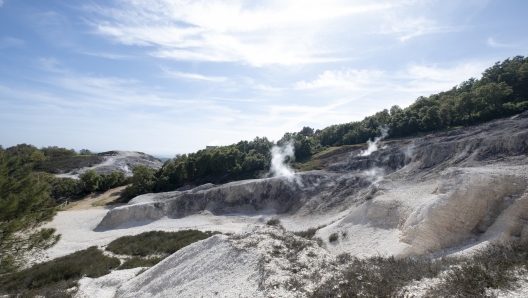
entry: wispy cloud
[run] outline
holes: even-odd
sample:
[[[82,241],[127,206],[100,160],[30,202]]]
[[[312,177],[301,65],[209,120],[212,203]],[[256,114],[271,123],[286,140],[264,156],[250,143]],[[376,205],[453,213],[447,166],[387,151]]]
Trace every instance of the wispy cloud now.
[[[2,7],[4,3],[4,1],[2,0],[0,0],[0,7]]]
[[[25,41],[23,40],[7,36],[0,39],[0,49],[2,49],[12,47],[20,47],[24,45],[25,43]],[[2,5],[1,0],[0,1],[0,7]]]
[[[394,22],[388,27],[382,28],[381,33],[384,34],[396,35],[400,41],[404,42],[412,38],[424,35],[431,34],[446,33],[453,32],[457,32],[463,30],[463,27],[449,26],[444,26],[438,25],[435,20],[427,19],[423,17],[417,18],[412,18]]]
[[[362,90],[378,81],[385,76],[383,71],[377,70],[363,70],[348,69],[333,71],[328,70],[319,75],[316,79],[310,82],[301,81],[294,84],[294,89],[307,89],[332,88],[354,90]]]
[[[117,54],[100,52],[80,51],[77,52],[80,54],[91,56],[98,57],[115,60],[125,60],[133,58],[132,56],[126,55]]]
[[[260,66],[272,64],[289,65],[312,63],[319,63],[342,60],[320,43],[321,33],[328,34],[329,23],[353,16],[358,19],[372,13],[390,9],[394,5],[389,3],[363,4],[356,4],[340,1],[306,1],[268,2],[257,5],[247,1],[200,1],[192,2],[161,0],[140,1],[124,0],[119,7],[113,8],[93,6],[85,6],[85,10],[94,13],[98,16],[91,22],[95,32],[127,45],[150,46],[155,48],[151,55],[162,58],[169,58],[179,60],[226,62],[240,62],[256,66]]]
[[[484,62],[465,62],[457,65],[445,67],[440,67],[437,65],[429,65],[411,64],[402,70],[391,72],[376,70],[358,70],[354,69],[336,70],[329,70],[325,71],[312,81],[301,81],[294,84],[293,88],[298,90],[307,89],[330,89],[338,91],[381,90],[385,90],[422,92],[426,95],[432,93],[446,90],[472,77],[479,77],[482,72],[488,64]]]
[[[498,43],[500,42],[494,41],[496,40],[492,37],[489,37],[487,40],[488,47],[489,46],[495,48],[513,48],[517,46],[514,44]]]
[[[437,65],[424,65],[412,64],[404,71],[396,73],[395,76],[401,80],[397,85],[398,90],[423,92],[426,95],[442,91],[448,90],[453,87],[472,77],[479,78],[484,69],[490,65],[491,61],[473,61],[469,62],[464,62],[456,65],[445,67],[441,67]]]
[[[192,73],[186,73],[162,68],[163,70],[168,76],[173,77],[186,79],[191,80],[203,81],[214,82],[224,82],[228,80],[228,78],[220,76],[208,76]]]

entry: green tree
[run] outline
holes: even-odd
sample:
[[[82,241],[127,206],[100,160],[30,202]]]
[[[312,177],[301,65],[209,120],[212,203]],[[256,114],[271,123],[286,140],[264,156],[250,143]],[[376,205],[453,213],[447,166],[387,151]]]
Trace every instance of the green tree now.
[[[307,126],[306,127],[302,127],[304,128],[298,133],[301,135],[308,137],[312,137],[314,134],[314,129]]]
[[[504,99],[508,96],[513,93],[512,88],[502,81],[500,84],[494,83],[490,83],[478,88],[475,92],[478,102],[484,111],[484,112],[488,114],[495,113],[501,114],[503,110]]]
[[[79,176],[80,180],[84,183],[85,190],[88,192],[94,192],[99,189],[99,188],[101,181],[101,177],[98,175],[96,170],[89,170]]]
[[[49,185],[45,183],[38,183],[32,171],[32,164],[22,164],[17,156],[8,156],[0,145],[0,271],[0,275],[16,269],[23,263],[29,253],[34,253],[48,248],[56,243],[61,235],[56,235],[54,229],[38,229],[42,224],[52,219],[55,213],[55,202],[49,195]]]
[[[126,188],[126,193],[128,197],[133,197],[142,194],[153,192],[157,181],[155,174],[156,171],[144,165],[139,165],[133,168],[133,175],[131,179],[132,185]]]
[[[43,164],[41,163],[47,160],[47,158],[42,151],[36,150],[31,154],[30,159],[31,162],[35,163],[36,166]]]
[[[49,174],[41,174],[41,179],[45,178],[47,183],[51,186],[51,191],[50,196],[57,202],[61,202],[69,199],[76,196],[80,195],[83,191],[83,182],[75,179],[67,178],[57,178],[53,176],[55,175]]]
[[[458,96],[456,97],[455,102],[455,109],[459,115],[467,115],[468,118],[471,123],[473,120],[471,115],[475,109],[475,105],[472,94],[468,92],[463,92]]]
[[[81,149],[79,152],[79,154],[84,155],[91,155],[92,153],[90,150],[86,149]]]

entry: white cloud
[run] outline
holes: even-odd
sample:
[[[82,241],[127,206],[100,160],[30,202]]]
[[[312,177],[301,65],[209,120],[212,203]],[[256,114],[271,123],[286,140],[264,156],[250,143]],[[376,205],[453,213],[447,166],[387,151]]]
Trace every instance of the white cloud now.
[[[422,17],[417,18],[411,18],[400,21],[396,21],[390,24],[386,27],[381,30],[380,34],[387,34],[394,35],[398,36],[398,39],[403,42],[412,38],[417,37],[423,35],[430,34],[445,33],[462,31],[462,27],[446,26],[441,26],[437,24],[437,21],[429,19]]]
[[[482,72],[488,64],[483,62],[465,62],[454,66],[440,67],[437,65],[421,65],[413,64],[400,71],[389,72],[378,70],[358,70],[354,69],[338,70],[326,70],[312,81],[301,81],[294,84],[293,88],[298,90],[307,89],[328,89],[344,92],[366,90],[388,90],[401,91],[422,92],[426,95],[447,90],[456,85],[472,77],[479,77]]]
[[[294,84],[294,89],[306,89],[331,88],[353,90],[362,90],[377,82],[384,77],[384,72],[377,70],[363,70],[348,69],[340,71],[325,71],[314,80],[310,82],[301,81]]]
[[[115,60],[123,60],[130,59],[133,57],[132,56],[116,54],[100,52],[79,51],[78,51],[78,53],[90,56],[98,57]]]
[[[7,36],[0,39],[0,49],[2,49],[12,47],[20,47],[24,45],[25,43],[23,40]],[[2,3],[1,0],[0,1],[0,7]]]
[[[228,80],[226,77],[216,76],[206,76],[198,74],[191,73],[187,73],[176,71],[165,69],[163,69],[164,71],[168,76],[180,78],[192,80],[204,81],[215,82],[224,82]]]
[[[3,0],[0,0],[0,7],[3,6],[4,2]]]
[[[382,1],[372,4],[367,1],[356,1],[352,3],[345,1],[269,1],[256,4],[249,1],[189,1],[155,0],[145,1],[123,0],[118,8],[86,6],[87,11],[95,12],[99,18],[91,22],[97,33],[127,45],[148,46],[156,48],[150,54],[157,57],[184,60],[226,62],[240,62],[256,66],[273,64],[286,65],[340,61],[344,58],[334,56],[324,43],[325,36],[333,31],[343,29],[336,22],[340,20],[356,20],[365,19],[370,13],[378,13],[392,8],[394,4]]]
[[[489,37],[487,40],[487,42],[488,46],[496,48],[512,48],[517,47],[513,44],[506,44],[497,42],[493,37]]]
[[[472,77],[479,78],[481,74],[491,63],[479,62],[467,62],[449,67],[442,68],[437,65],[409,65],[405,71],[396,74],[394,75],[402,81],[397,85],[399,90],[419,91],[425,93],[424,95],[448,90],[453,87]]]

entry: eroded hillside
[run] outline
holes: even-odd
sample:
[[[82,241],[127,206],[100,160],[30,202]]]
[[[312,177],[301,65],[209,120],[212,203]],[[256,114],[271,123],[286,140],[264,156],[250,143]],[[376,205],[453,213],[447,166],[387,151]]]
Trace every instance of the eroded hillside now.
[[[115,172],[121,172],[127,175],[131,175],[133,168],[138,165],[145,165],[151,168],[156,169],[160,168],[162,165],[161,161],[150,155],[141,152],[129,151],[110,151],[98,154],[99,159],[99,163],[86,167],[75,169],[68,173],[56,175],[57,177],[66,178],[73,178],[77,179],[80,175],[89,170],[95,170],[99,174],[109,174]]]
[[[292,177],[277,177],[242,181],[219,185],[206,184],[191,190],[142,195],[135,198],[126,205],[91,216],[85,215],[89,228],[76,236],[91,239],[89,244],[104,244],[120,235],[155,229],[177,230],[188,227],[234,233],[234,236],[217,236],[183,249],[135,278],[114,282],[110,292],[117,290],[116,297],[131,297],[135,295],[154,297],[204,295],[277,297],[288,296],[305,297],[334,278],[343,256],[361,257],[384,256],[439,256],[470,253],[494,240],[528,239],[528,112],[517,116],[464,129],[430,135],[425,137],[381,142],[378,150],[368,155],[360,148],[354,147],[334,155],[324,169],[298,173]],[[67,249],[76,238],[55,224],[65,239],[51,250]],[[272,217],[281,222],[280,228],[265,226]],[[56,222],[68,223],[67,215],[59,214]],[[75,249],[88,245],[79,240]]]

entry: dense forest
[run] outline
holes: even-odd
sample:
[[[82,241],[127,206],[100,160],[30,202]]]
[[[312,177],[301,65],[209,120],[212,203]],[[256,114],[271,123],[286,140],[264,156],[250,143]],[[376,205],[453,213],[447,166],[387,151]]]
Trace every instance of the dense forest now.
[[[382,127],[388,128],[390,137],[406,137],[418,134],[472,125],[519,113],[528,109],[528,58],[518,56],[497,63],[484,71],[480,79],[471,78],[454,87],[450,90],[427,96],[420,96],[413,104],[405,108],[394,106],[367,117],[360,121],[329,126],[321,130],[315,130],[306,126],[300,132],[287,133],[277,142],[279,146],[292,141],[295,148],[295,158],[301,161],[329,147],[364,143],[368,140],[380,135]],[[222,182],[256,177],[265,172],[269,167],[271,157],[270,150],[275,144],[266,138],[257,138],[252,141],[241,141],[235,144],[220,147],[210,150],[201,150],[195,153],[180,155],[166,161],[161,169],[155,171],[142,166],[133,170],[132,184],[127,190],[127,194],[132,197],[141,193],[171,191],[187,184],[201,184],[207,182]]]

